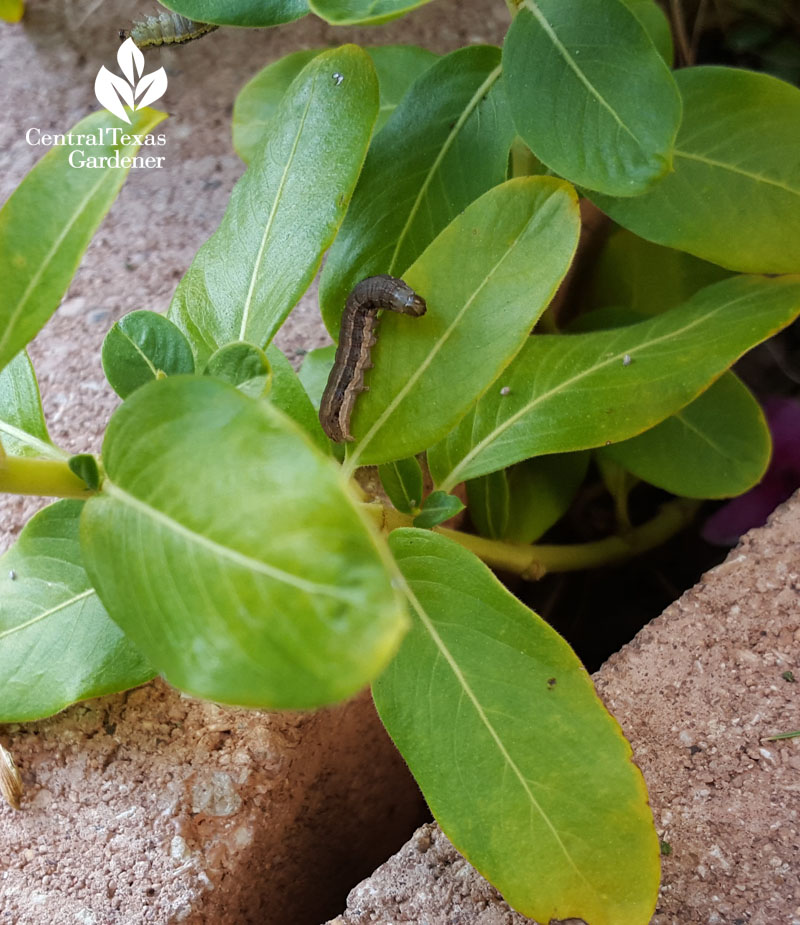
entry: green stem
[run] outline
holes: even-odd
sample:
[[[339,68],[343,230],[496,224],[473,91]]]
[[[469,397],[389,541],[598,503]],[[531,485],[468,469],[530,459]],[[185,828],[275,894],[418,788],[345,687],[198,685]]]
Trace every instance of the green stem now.
[[[66,461],[49,460],[36,458],[31,459],[7,456],[1,456],[0,461],[0,492],[26,495],[80,498],[85,499],[92,493],[84,481],[76,476],[70,469]]]
[[[538,580],[548,573],[580,570],[623,562],[665,542],[690,523],[701,502],[688,499],[677,499],[663,505],[651,520],[621,535],[615,535],[593,542],[569,545],[530,545],[493,540],[446,528],[433,528],[438,532],[472,551],[489,566],[513,573],[529,580]],[[401,527],[411,526],[413,517],[372,502],[364,507],[385,532]]]

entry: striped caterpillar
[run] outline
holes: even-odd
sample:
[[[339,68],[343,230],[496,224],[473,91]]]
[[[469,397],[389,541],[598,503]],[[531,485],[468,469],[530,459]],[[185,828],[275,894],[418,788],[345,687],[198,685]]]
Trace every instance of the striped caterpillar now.
[[[377,311],[386,309],[416,317],[424,315],[427,303],[402,280],[386,275],[378,275],[363,280],[357,284],[348,297],[342,317],[339,342],[333,366],[320,404],[319,419],[326,434],[335,442],[354,441],[349,428],[352,411],[359,394],[369,388],[364,383],[365,370],[371,368],[370,349],[376,342]]]
[[[155,16],[149,16],[142,22],[135,23],[130,30],[120,30],[119,35],[121,42],[130,37],[139,48],[172,44],[182,44],[198,38],[219,28],[217,25],[194,21],[174,12],[165,11]]]

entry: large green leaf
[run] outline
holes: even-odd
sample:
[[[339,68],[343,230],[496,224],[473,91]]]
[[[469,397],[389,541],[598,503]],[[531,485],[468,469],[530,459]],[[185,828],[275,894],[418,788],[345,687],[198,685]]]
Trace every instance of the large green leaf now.
[[[349,45],[319,55],[305,67],[286,94],[275,117],[275,130],[234,190],[221,226],[201,249],[177,289],[168,315],[187,333],[201,368],[217,348],[237,339],[265,347],[314,276],[344,214],[363,161],[378,108],[378,87],[372,62],[362,49]]]
[[[362,24],[380,24],[399,17],[410,11],[430,2],[430,0],[309,0],[310,9],[317,15],[335,25]]]
[[[617,200],[593,194],[591,198],[615,220],[644,238],[680,249],[735,271],[783,273],[800,271],[800,137],[800,90],[769,75],[728,68],[701,67],[679,70],[675,76],[684,101],[684,117],[676,143],[674,171],[640,198]]]
[[[335,359],[336,345],[329,345],[309,351],[304,358],[299,373],[299,379],[305,390],[315,410],[318,410]]]
[[[672,67],[674,52],[670,23],[665,11],[653,0],[622,0],[625,6],[637,17],[668,67]]]
[[[547,455],[526,460],[513,467],[508,474],[509,496],[509,518],[504,538],[521,543],[534,543],[566,513],[586,475],[591,455],[586,452]]]
[[[16,542],[0,561],[0,687],[0,722],[20,722],[48,716],[76,701],[134,687],[155,674],[103,608],[83,568],[78,539],[78,527],[83,501],[59,501],[32,517]]]
[[[456,51],[437,62],[417,79],[373,142],[346,217],[324,267],[319,291],[324,321],[335,337],[347,295],[361,279],[383,272],[400,277],[441,230],[477,197],[506,178],[508,155],[514,132],[501,84],[500,49],[488,46],[473,46]]]
[[[537,157],[557,173],[585,187],[618,196],[638,196],[672,168],[672,147],[681,118],[681,99],[671,75],[639,19],[619,0],[523,0],[508,33],[503,52],[503,68],[512,112],[518,132]]]
[[[165,0],[162,5],[196,21],[225,25],[249,27],[269,27],[293,21],[307,14],[309,10],[307,0],[237,0],[233,2],[229,0]]]
[[[579,232],[578,209],[573,187],[552,177],[526,177],[508,181],[488,192],[470,206],[442,232],[404,276],[410,286],[427,300],[428,310],[423,317],[413,319],[388,312],[382,317],[380,338],[372,353],[375,366],[368,376],[369,389],[356,403],[351,429],[357,441],[351,455],[351,464],[381,463],[414,455],[443,437],[507,365],[528,339],[529,332],[553,295],[572,259]]]
[[[130,128],[105,110],[89,115],[70,130],[74,144],[55,146],[36,164],[0,210],[0,368],[6,365],[39,331],[57,308],[92,236],[114,200],[128,172],[128,166],[70,167],[70,156],[79,150],[96,158],[131,158],[139,148],[139,144],[123,144],[123,138],[146,135],[167,115],[147,108],[131,114]],[[91,147],[81,140],[80,135],[93,137]],[[109,136],[114,129],[119,140],[115,144]]]
[[[800,314],[800,278],[735,277],[705,288],[682,306],[645,321],[616,329],[583,334],[533,336],[498,381],[508,390],[504,395],[497,386],[485,394],[447,439],[428,451],[430,470],[438,486],[448,490],[462,480],[475,477],[536,455],[590,448],[627,439],[655,425],[693,400],[746,351],[779,330]]]
[[[484,874],[516,909],[540,922],[577,918],[596,925],[644,925],[654,911],[659,879],[659,848],[642,775],[631,759],[631,749],[614,719],[604,709],[583,666],[567,644],[551,627],[513,597],[471,553],[438,535],[405,528],[390,535],[390,547],[407,582],[414,623],[393,663],[372,687],[381,718],[412,771],[443,830],[468,860]]]
[[[285,355],[273,343],[265,351],[273,372],[272,386],[268,396],[269,401],[301,427],[322,452],[329,454],[330,443],[321,426],[316,410],[303,385]]]
[[[594,267],[586,296],[586,308],[611,306],[630,309],[640,317],[653,316],[682,303],[700,289],[729,276],[729,271],[680,251],[651,243],[624,229],[619,229],[609,237]]]
[[[388,555],[351,496],[338,466],[315,449],[303,433],[268,401],[251,399],[227,384],[207,377],[173,377],[142,387],[113,416],[104,440],[103,459],[106,475],[101,494],[88,501],[81,522],[81,541],[88,572],[110,614],[171,684],[193,694],[226,703],[275,708],[311,708],[347,697],[376,677],[394,653],[406,623],[402,603],[392,585],[393,569]]]
[[[232,129],[234,149],[246,163],[250,162],[267,136],[268,126],[290,84],[307,63],[322,52],[318,48],[291,53],[265,67],[242,88],[235,100]],[[379,115],[374,128],[375,133],[383,126],[412,82],[435,61],[437,56],[428,50],[414,46],[391,45],[368,47],[364,49],[370,56],[377,71],[380,95]]]
[[[0,372],[0,444],[7,453],[14,456],[43,457],[54,459],[65,459],[68,454],[54,446],[49,436],[45,422],[37,380],[27,352],[23,350]]]
[[[680,496],[696,498],[722,498],[736,496],[748,490],[761,480],[769,463],[771,447],[770,433],[760,407],[747,388],[731,373],[727,373],[685,408],[636,437],[598,450],[599,454],[614,461],[641,479]]]
[[[509,479],[505,470],[500,470],[466,482],[466,486],[470,519],[478,535],[500,540],[505,537],[509,522],[510,506]]]

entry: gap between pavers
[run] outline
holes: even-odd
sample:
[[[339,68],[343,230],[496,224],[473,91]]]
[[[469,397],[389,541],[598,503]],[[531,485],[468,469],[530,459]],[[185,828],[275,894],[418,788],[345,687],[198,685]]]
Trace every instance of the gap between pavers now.
[[[800,493],[775,511],[768,525],[748,533],[726,559],[645,628],[593,676],[600,695],[622,725],[647,782],[657,830],[673,851],[663,859],[662,889],[652,925],[800,925],[800,739],[766,742],[772,734],[800,729]],[[402,850],[350,893],[346,912],[328,925],[525,925],[529,920],[512,911],[493,888],[462,858],[434,823],[420,828]],[[781,676],[792,671],[797,683]]]

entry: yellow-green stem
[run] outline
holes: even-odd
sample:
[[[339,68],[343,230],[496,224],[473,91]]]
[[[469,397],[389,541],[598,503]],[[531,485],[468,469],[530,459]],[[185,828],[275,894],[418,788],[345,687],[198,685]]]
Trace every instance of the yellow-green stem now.
[[[530,545],[493,540],[438,526],[436,531],[469,549],[490,567],[507,571],[530,580],[538,580],[548,573],[571,571],[619,563],[662,544],[690,523],[701,502],[688,499],[677,499],[663,505],[657,514],[649,521],[621,535],[615,535],[593,542],[569,545]],[[413,518],[376,502],[364,506],[384,532],[412,525]]]
[[[5,493],[60,497],[86,498],[92,494],[86,483],[72,472],[65,461],[22,458],[3,455],[0,459],[0,492]]]

